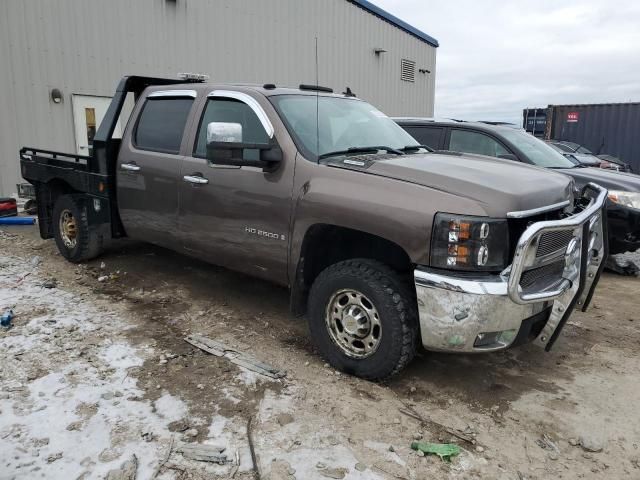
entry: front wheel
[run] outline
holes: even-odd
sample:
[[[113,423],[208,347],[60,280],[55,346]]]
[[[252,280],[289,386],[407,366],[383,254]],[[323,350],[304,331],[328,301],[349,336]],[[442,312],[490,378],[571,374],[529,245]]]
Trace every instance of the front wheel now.
[[[79,195],[62,195],[56,201],[53,213],[53,225],[55,241],[60,252],[67,260],[76,263],[94,258],[103,251],[103,238],[94,226],[89,225],[86,204]]]
[[[411,361],[416,352],[418,333],[417,308],[414,294],[398,273],[380,262],[367,259],[354,259],[337,263],[325,269],[316,279],[311,289],[309,300],[309,325],[312,340],[320,352],[335,368],[368,380],[382,380],[397,374]]]

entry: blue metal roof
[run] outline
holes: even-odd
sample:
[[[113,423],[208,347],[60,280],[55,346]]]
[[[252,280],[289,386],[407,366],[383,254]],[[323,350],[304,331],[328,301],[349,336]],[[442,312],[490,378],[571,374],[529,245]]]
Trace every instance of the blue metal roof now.
[[[372,14],[425,42],[434,47],[439,47],[439,43],[436,39],[412,26],[407,23],[368,1],[364,0],[346,0],[366,10]]]

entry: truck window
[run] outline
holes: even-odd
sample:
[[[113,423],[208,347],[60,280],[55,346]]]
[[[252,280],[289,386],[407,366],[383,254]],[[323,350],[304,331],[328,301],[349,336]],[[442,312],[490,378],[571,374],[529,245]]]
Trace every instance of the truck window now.
[[[273,95],[268,98],[273,104],[283,120],[296,145],[307,159],[331,152],[343,150],[353,147],[386,146],[393,148],[403,148],[410,145],[417,145],[416,141],[395,122],[371,105],[361,100],[334,96],[296,95]]]
[[[211,122],[228,122],[239,123],[242,127],[242,141],[245,143],[269,143],[270,139],[258,117],[254,111],[245,103],[236,99],[226,98],[213,98],[208,101],[200,122],[196,144],[194,152],[194,156],[199,157],[206,157],[207,125]],[[244,158],[259,160],[259,154],[258,150],[245,149]]]
[[[139,117],[134,134],[134,144],[137,149],[177,154],[179,151],[187,119],[193,102],[193,98],[153,98],[147,100]]]
[[[404,126],[403,128],[422,145],[425,145],[437,150],[440,146],[441,139],[444,128],[440,127],[416,126]]]
[[[465,153],[470,153],[497,157],[500,155],[505,155],[511,153],[498,142],[489,136],[482,133],[474,132],[466,130],[452,129],[450,137],[450,141],[449,150]]]

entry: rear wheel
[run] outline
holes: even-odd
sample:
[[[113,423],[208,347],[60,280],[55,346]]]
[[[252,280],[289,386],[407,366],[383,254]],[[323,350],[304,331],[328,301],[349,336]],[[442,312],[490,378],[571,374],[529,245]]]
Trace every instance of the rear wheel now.
[[[76,263],[94,258],[102,252],[103,238],[96,229],[89,225],[86,205],[80,195],[63,195],[58,198],[54,207],[53,216],[54,237],[60,253],[68,260]]]
[[[367,259],[355,259],[337,263],[324,270],[313,283],[309,299],[309,323],[312,340],[320,352],[334,368],[370,380],[383,380],[401,371],[412,359],[416,353],[418,333],[417,310],[415,296],[399,274],[382,263]]]

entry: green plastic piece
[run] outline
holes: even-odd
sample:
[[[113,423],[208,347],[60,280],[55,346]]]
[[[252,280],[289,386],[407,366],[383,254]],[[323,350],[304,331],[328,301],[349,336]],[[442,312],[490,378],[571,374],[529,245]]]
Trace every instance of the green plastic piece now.
[[[453,444],[439,444],[424,442],[412,442],[411,447],[414,450],[422,451],[426,454],[433,454],[438,455],[441,459],[445,461],[450,462],[452,456],[456,456],[460,454],[460,446]]]
[[[448,341],[449,345],[453,347],[456,347],[464,345],[465,341],[465,340],[462,336],[458,335],[453,335],[455,336],[450,337]]]

